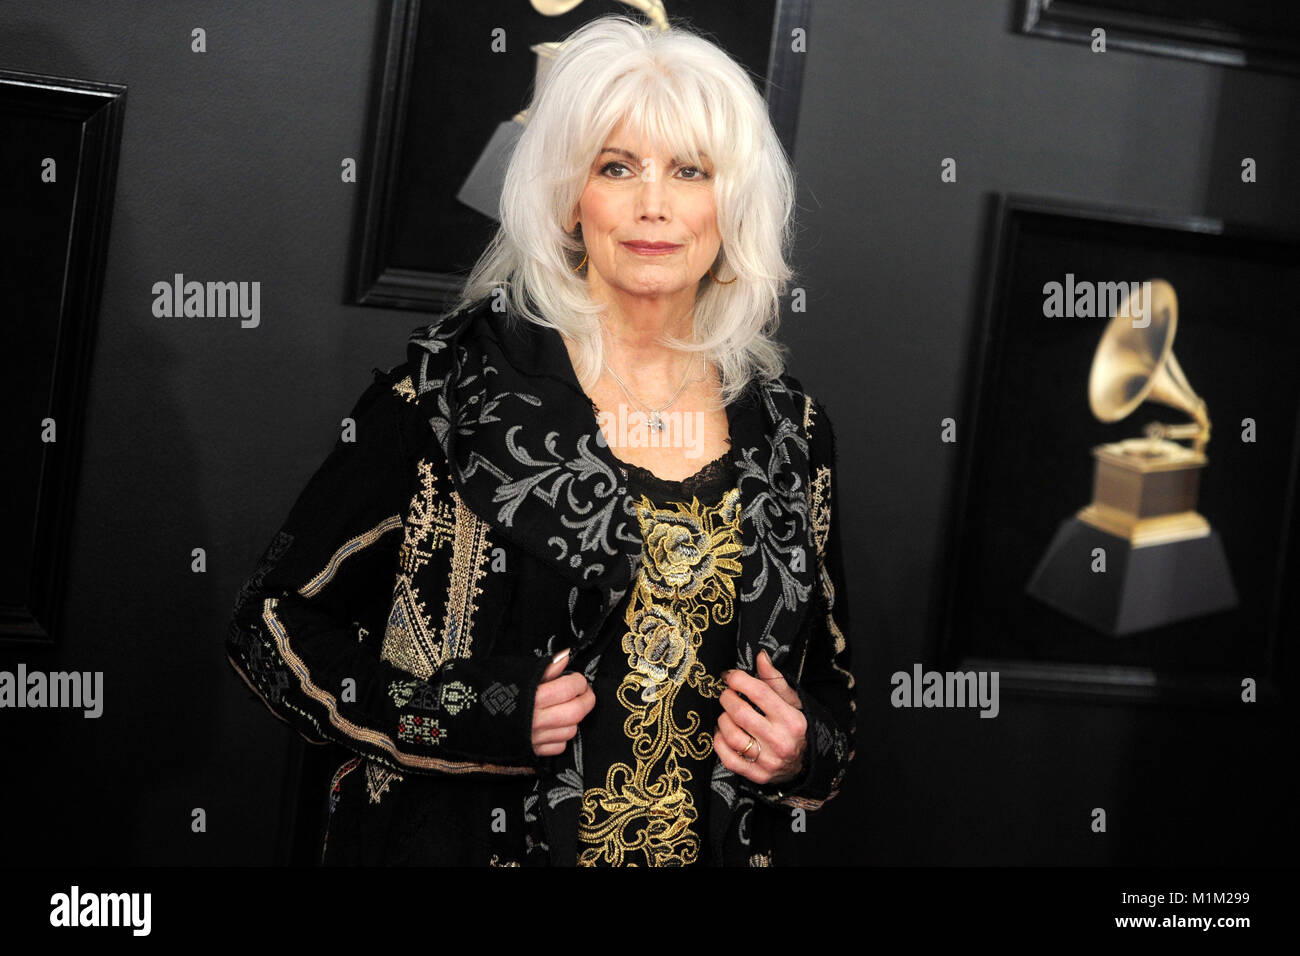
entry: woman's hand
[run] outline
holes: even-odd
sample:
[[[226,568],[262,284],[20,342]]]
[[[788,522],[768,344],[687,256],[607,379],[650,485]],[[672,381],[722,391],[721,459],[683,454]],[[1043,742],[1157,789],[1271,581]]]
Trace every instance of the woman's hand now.
[[[758,784],[780,783],[797,777],[803,768],[803,755],[806,745],[807,720],[802,711],[799,697],[763,650],[756,659],[757,677],[736,669],[723,674],[727,687],[719,697],[723,710],[714,733],[714,751],[726,768]]]
[[[532,741],[534,752],[539,756],[554,756],[563,752],[567,741],[576,735],[578,723],[593,709],[595,701],[594,692],[584,675],[575,672],[563,673],[570,657],[567,649],[556,657],[544,672],[535,697],[532,728]]]

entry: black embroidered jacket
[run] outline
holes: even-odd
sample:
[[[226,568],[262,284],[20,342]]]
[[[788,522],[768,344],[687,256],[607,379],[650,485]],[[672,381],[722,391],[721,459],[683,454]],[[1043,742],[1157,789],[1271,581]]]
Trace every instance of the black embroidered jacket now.
[[[494,311],[485,303],[413,331],[404,363],[376,377],[353,409],[354,441],[340,441],[306,487],[238,595],[227,641],[229,661],[265,704],[312,744],[339,743],[349,752],[330,783],[330,816],[322,859],[327,863],[488,865],[573,864],[578,807],[583,791],[581,729],[562,756],[538,758],[531,747],[532,702],[544,669],[560,649],[589,647],[634,580],[642,556],[633,501],[557,332]],[[814,811],[836,794],[854,751],[854,690],[837,508],[834,433],[824,409],[791,376],[749,387],[727,410],[741,498],[743,547],[738,585],[736,666],[754,673],[756,653],[764,648],[798,693],[809,725],[803,772],[783,785],[758,786],[713,760],[706,863],[771,866],[770,827],[796,807]]]

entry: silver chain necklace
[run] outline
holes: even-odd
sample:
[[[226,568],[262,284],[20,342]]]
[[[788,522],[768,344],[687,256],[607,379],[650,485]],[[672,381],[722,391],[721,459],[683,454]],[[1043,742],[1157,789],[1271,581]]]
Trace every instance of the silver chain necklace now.
[[[634,405],[639,405],[649,413],[648,424],[650,428],[662,432],[666,426],[661,417],[662,413],[675,402],[686,385],[690,371],[694,363],[694,355],[692,355],[681,383],[670,400],[658,409],[652,409],[647,405],[634,397],[628,388],[605,360],[604,365]]]

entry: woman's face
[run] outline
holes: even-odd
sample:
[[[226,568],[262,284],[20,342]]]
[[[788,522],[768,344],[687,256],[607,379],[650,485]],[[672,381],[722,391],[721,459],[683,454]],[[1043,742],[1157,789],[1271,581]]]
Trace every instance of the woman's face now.
[[[580,221],[588,257],[588,282],[597,296],[604,286],[626,294],[646,296],[671,296],[689,292],[692,301],[699,281],[719,255],[721,239],[717,224],[711,163],[706,156],[702,168],[660,153],[655,145],[635,139],[621,125],[612,132],[592,166],[569,231]]]

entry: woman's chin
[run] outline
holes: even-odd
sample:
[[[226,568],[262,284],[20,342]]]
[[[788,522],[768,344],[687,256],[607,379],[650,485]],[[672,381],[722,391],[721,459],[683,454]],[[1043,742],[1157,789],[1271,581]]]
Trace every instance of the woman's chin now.
[[[621,279],[614,287],[623,294],[651,297],[673,296],[681,294],[688,287],[688,283],[683,280],[680,275],[666,276],[658,269],[645,269],[636,274]]]

